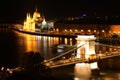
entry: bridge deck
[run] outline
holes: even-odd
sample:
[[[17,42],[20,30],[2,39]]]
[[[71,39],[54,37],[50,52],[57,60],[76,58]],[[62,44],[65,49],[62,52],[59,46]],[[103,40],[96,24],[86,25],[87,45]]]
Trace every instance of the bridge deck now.
[[[78,63],[91,63],[96,62],[100,60],[113,57],[120,56],[120,52],[116,52],[116,54],[114,51],[114,54],[112,53],[108,55],[109,54],[94,54],[94,56],[92,55],[93,56],[88,58],[88,59],[75,58],[63,59],[65,60],[51,61],[44,64],[50,68],[53,68],[58,67],[70,65]]]

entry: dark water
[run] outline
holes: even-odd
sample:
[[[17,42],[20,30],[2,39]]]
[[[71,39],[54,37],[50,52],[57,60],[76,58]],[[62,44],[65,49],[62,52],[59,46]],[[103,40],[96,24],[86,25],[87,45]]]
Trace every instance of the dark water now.
[[[0,29],[0,66],[11,67],[16,67],[20,65],[24,60],[23,59],[23,55],[24,57],[25,53],[31,51],[38,52],[46,59],[48,59],[60,54],[59,52],[62,50],[60,50],[56,49],[56,45],[60,44],[64,44],[73,45],[76,43],[76,40],[71,38],[68,39],[66,38],[51,37],[39,36],[31,35],[20,33],[12,30],[6,29]],[[63,76],[62,77],[60,76],[62,79],[68,80],[120,80],[120,71],[111,71],[113,70],[105,71],[100,71],[100,76],[90,76],[88,71],[83,70],[83,72],[80,71],[82,71],[77,64],[76,68],[72,68],[63,69],[65,70],[61,72],[58,74]],[[108,49],[106,48],[98,47],[98,46],[95,48],[104,52]],[[86,75],[80,74],[84,72],[85,72]],[[100,51],[95,51],[98,52]],[[64,74],[62,73],[65,72]]]
[[[19,53],[18,49],[17,45],[18,46],[16,43],[16,38],[15,34],[10,31],[10,33],[8,29],[7,33],[5,28],[5,32],[3,31],[0,32],[0,64],[1,62],[0,66],[9,66],[10,67],[18,65],[18,61],[19,63],[18,58],[19,56],[18,51]]]
[[[32,51],[37,52],[39,52],[41,55],[42,56],[46,59],[52,58],[53,57],[57,55],[59,55],[59,53],[61,50],[56,49],[56,46],[60,44],[64,44],[73,45],[76,43],[75,40],[76,39],[68,38],[68,39],[66,38],[62,39],[64,38],[54,37],[38,36],[26,34],[20,33],[6,28],[2,28],[1,30],[0,28],[0,54],[1,52],[0,57],[0,64],[1,62],[0,66],[15,67],[19,65],[20,65],[20,63],[24,60],[21,60],[25,53],[28,52]]]

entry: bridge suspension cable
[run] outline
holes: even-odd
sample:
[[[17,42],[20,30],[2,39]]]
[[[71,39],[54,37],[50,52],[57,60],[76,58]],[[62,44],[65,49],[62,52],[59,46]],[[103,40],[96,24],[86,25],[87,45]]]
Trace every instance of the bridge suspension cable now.
[[[62,53],[62,54],[57,56],[45,61],[44,63],[47,62],[51,61],[60,57],[66,54],[68,54],[68,53],[73,51],[81,47],[87,43],[85,43],[81,45],[70,50],[64,53]]]
[[[100,43],[96,43],[96,45],[101,45],[111,47],[115,47],[115,46],[107,44]]]

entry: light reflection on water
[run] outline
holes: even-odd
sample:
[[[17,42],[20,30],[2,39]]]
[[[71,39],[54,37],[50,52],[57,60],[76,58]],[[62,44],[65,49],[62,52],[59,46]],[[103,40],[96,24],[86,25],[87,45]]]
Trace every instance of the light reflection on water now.
[[[66,38],[63,40],[62,38],[54,37],[38,36],[31,35],[19,33],[17,32],[15,32],[15,34],[16,38],[14,38],[16,42],[15,45],[16,43],[15,47],[14,44],[13,46],[11,41],[11,45],[13,48],[13,49],[17,47],[16,53],[18,53],[19,58],[16,59],[21,59],[22,56],[24,56],[24,52],[32,51],[36,52],[40,52],[40,54],[46,58],[50,58],[55,56],[56,55],[60,55],[57,52],[56,47],[53,46],[60,44],[65,44],[74,45],[76,43],[72,38],[68,39]],[[102,71],[100,72],[100,76],[91,76],[90,73],[89,66],[88,64],[86,68],[86,66],[84,67],[75,66],[74,76],[74,80],[120,80],[120,74],[119,70],[118,72],[111,71],[111,72]],[[105,53],[107,52],[116,50],[117,52],[117,49],[120,49],[119,46],[115,48],[102,46],[94,46],[97,48],[95,49],[98,54],[99,52],[100,51]],[[4,46],[8,44],[4,43]],[[81,72],[83,73],[85,74],[81,74]],[[1,44],[0,47],[2,44],[1,42]],[[7,48],[6,46],[5,48]]]
[[[42,56],[44,56],[46,58],[50,58],[54,56],[56,54],[54,53],[53,52],[53,51],[51,47],[53,47],[55,45],[61,44],[65,44],[74,45],[75,42],[70,39],[64,38],[66,39],[56,37],[52,37],[40,36],[29,35],[23,34],[22,35],[19,33],[17,34],[20,36],[22,36],[22,39],[19,39],[18,42],[19,44],[21,41],[24,43],[20,44],[25,46],[25,52],[31,51],[40,52]],[[76,64],[74,68],[74,80],[120,80],[120,73],[106,72],[100,72],[100,75],[98,76],[92,76],[91,74],[90,65],[88,64],[82,63],[84,64]],[[95,47],[96,47],[95,49],[98,54],[101,50],[101,53],[104,53],[115,50],[116,49],[112,47],[100,46],[96,45]]]
[[[40,36],[31,35],[27,34],[23,34],[18,32],[16,32],[17,36],[21,36],[21,39],[17,39],[19,40],[17,41],[19,45],[23,46],[18,48],[23,49],[24,49],[24,52],[34,51],[35,52],[40,52],[41,55],[44,56],[45,59],[47,59],[55,56],[55,54],[58,55],[57,53],[59,53],[56,51],[60,51],[58,50],[60,49],[56,50],[56,46],[60,44],[73,45],[74,45],[75,42],[72,41],[75,41],[71,38],[70,38],[66,39],[68,38],[54,37]]]
[[[89,80],[89,78],[91,75],[90,65],[85,63],[79,63],[75,65],[74,72],[75,76],[74,80]]]
[[[90,75],[90,71],[88,69],[90,68],[86,69],[88,68],[84,69],[86,68],[81,68],[81,70],[79,66],[79,69],[76,70],[75,68],[75,75],[74,80],[120,80],[120,71],[111,71],[113,70],[109,71],[101,71],[99,76],[94,76]],[[85,67],[86,67],[86,66],[85,65]],[[78,67],[77,66],[77,68],[78,68]]]

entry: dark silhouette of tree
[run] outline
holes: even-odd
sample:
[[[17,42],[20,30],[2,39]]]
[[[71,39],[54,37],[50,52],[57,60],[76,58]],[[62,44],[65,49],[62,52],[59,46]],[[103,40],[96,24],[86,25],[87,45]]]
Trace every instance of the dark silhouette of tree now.
[[[45,60],[44,59],[40,54],[39,52],[35,52],[32,51],[25,53],[25,55],[23,59],[24,59],[24,64],[23,62],[22,67],[25,69],[19,72],[14,72],[12,76],[8,77],[7,80],[42,80],[40,79],[47,80],[52,80],[50,79],[54,80],[50,75],[48,67],[47,69],[46,66],[43,64],[41,63]]]

